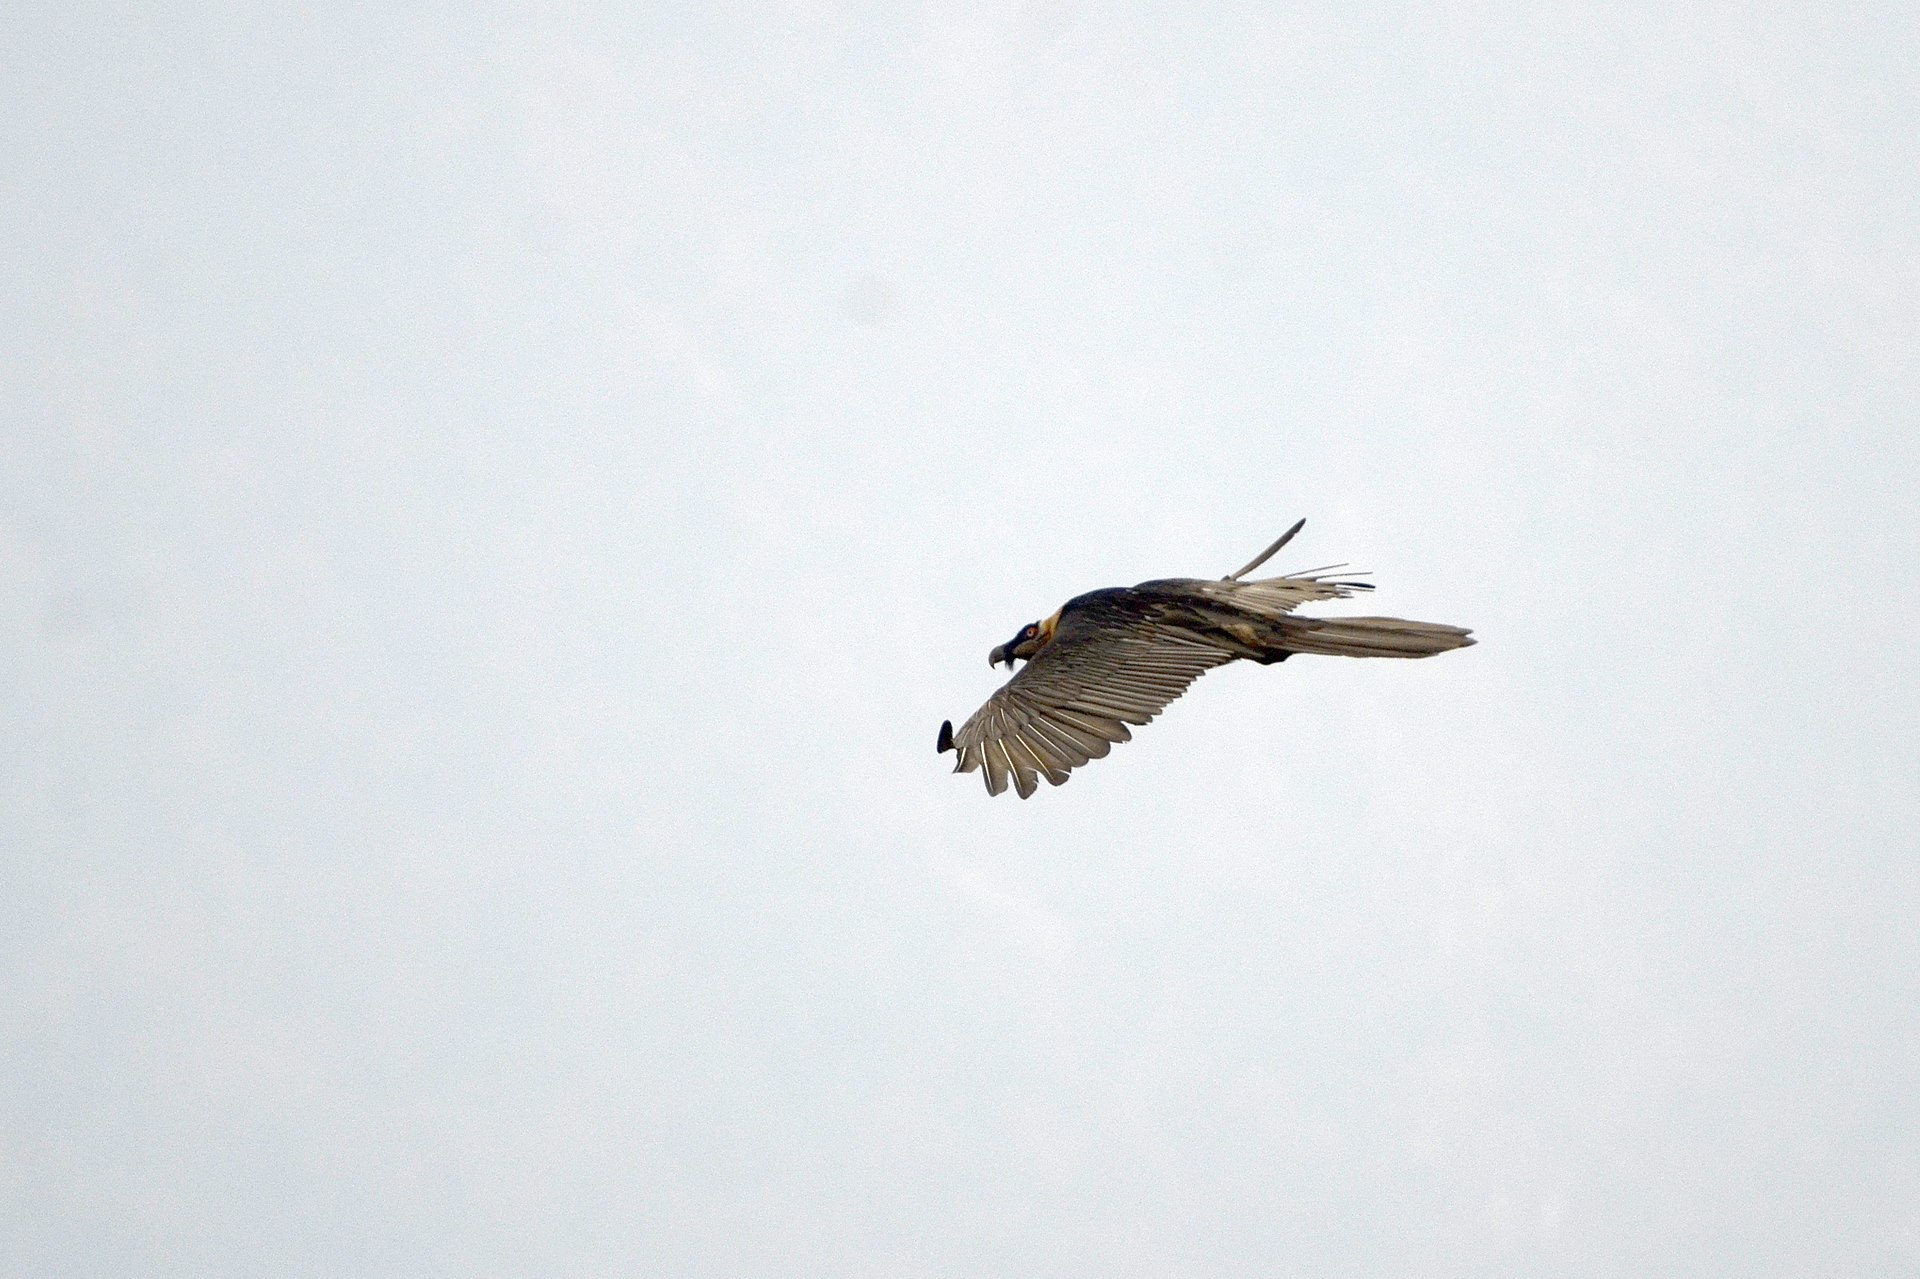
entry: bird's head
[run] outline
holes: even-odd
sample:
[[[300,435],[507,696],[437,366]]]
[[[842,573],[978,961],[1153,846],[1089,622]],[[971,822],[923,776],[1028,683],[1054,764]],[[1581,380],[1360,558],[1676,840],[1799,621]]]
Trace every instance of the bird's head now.
[[[1054,638],[1060,614],[1057,612],[1048,618],[1025,625],[1016,634],[1012,640],[991,650],[989,657],[990,667],[1004,662],[1009,670],[1013,669],[1015,659],[1029,660]]]

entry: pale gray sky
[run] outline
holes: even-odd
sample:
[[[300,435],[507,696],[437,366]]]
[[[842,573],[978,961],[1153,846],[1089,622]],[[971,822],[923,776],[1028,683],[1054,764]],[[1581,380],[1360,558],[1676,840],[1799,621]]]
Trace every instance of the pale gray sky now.
[[[958,3],[858,7],[798,2],[756,6],[445,6],[410,14],[36,5],[0,21],[0,433],[0,1273],[24,1275],[1352,1276],[1900,1274],[1920,1268],[1920,591],[1920,72],[1913,5],[1304,7]],[[1024,804],[949,774],[933,737],[992,691],[987,648],[1085,588],[1232,569],[1300,515],[1310,523],[1276,569],[1348,560],[1377,575],[1367,610],[1476,627],[1480,646],[1420,664],[1301,660],[1213,673],[1128,746]]]

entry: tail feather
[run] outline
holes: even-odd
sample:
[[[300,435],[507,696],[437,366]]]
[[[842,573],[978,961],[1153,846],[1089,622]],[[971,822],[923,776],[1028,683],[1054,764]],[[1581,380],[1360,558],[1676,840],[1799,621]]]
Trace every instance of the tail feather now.
[[[1317,618],[1290,616],[1284,620],[1282,645],[1291,653],[1360,657],[1421,658],[1475,644],[1468,629],[1446,625],[1383,617]]]

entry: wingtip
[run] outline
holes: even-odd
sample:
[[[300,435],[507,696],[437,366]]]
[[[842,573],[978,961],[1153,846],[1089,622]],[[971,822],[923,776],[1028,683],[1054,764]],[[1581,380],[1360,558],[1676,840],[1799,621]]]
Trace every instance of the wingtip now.
[[[950,719],[942,722],[937,741],[937,753],[944,753],[954,749],[952,737],[952,727]]]

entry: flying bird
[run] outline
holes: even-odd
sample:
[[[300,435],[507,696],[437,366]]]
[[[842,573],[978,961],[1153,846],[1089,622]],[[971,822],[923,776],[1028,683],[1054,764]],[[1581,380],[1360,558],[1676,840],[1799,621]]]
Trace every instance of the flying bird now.
[[[1049,617],[1023,626],[1011,640],[990,650],[989,666],[1026,664],[956,731],[948,720],[940,728],[936,750],[957,752],[956,773],[982,770],[989,795],[1002,794],[1010,780],[1023,800],[1035,792],[1039,776],[1057,786],[1067,782],[1071,769],[1106,755],[1113,744],[1131,740],[1128,725],[1146,725],[1205,671],[1244,658],[1268,665],[1301,654],[1417,659],[1474,644],[1468,628],[1383,617],[1322,618],[1294,616],[1293,609],[1306,602],[1347,598],[1371,584],[1326,576],[1343,565],[1261,580],[1242,581],[1296,535],[1306,522],[1302,519],[1245,567],[1219,580],[1171,578],[1094,591],[1074,597]]]

